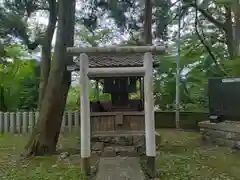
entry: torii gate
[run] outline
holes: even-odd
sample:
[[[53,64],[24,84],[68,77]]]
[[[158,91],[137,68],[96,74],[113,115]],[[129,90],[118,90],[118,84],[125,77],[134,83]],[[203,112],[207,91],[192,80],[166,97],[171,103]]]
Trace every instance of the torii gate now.
[[[89,84],[89,77],[99,76],[103,77],[132,76],[144,76],[144,82],[145,124],[145,133],[147,164],[149,170],[154,173],[156,171],[155,160],[156,153],[155,130],[154,105],[153,94],[153,65],[152,54],[163,54],[165,48],[160,46],[121,46],[123,47],[115,46],[108,47],[73,47],[67,48],[68,54],[75,56],[80,56],[80,68],[81,108],[81,147],[82,169],[85,175],[90,175],[90,164],[89,160],[91,156],[91,148],[90,119]],[[144,63],[143,67],[127,67],[105,68],[89,68],[88,54],[110,54],[123,54],[144,53]]]

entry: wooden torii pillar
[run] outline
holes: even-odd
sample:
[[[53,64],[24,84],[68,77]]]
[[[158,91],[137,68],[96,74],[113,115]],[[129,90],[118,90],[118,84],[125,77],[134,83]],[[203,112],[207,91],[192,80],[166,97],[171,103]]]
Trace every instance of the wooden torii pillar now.
[[[90,116],[89,87],[89,77],[114,77],[143,76],[144,74],[144,93],[145,127],[145,133],[147,164],[148,168],[153,176],[155,176],[156,170],[155,160],[156,154],[155,131],[154,107],[153,92],[153,61],[152,54],[164,54],[164,48],[159,46],[125,46],[121,47],[115,46],[108,47],[98,47],[84,48],[86,47],[78,48],[67,48],[69,54],[75,56],[80,56],[80,73],[81,95],[81,147],[82,169],[85,175],[90,175],[90,163],[91,151]],[[123,54],[144,53],[144,63],[143,67],[127,67],[105,68],[89,68],[88,55],[86,54],[109,54],[107,53],[119,54],[117,53]]]

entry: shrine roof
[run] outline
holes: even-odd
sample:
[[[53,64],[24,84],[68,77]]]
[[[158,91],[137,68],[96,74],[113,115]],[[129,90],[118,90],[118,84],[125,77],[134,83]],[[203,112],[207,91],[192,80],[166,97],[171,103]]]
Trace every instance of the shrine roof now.
[[[138,67],[143,66],[143,54],[139,53],[140,54],[133,54],[121,55],[117,55],[117,56],[113,54],[114,55],[93,55],[89,56],[89,67],[91,68],[118,67]],[[72,65],[68,66],[68,70],[71,71],[75,71],[79,70],[79,65],[80,59],[81,58],[77,57]],[[158,66],[158,57],[157,55],[153,55],[153,65],[154,67]]]

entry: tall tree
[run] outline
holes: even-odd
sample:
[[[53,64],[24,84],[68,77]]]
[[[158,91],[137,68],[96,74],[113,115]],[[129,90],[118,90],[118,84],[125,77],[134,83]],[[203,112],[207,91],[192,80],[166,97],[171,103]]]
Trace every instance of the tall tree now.
[[[41,80],[39,86],[39,100],[38,105],[39,103],[39,109],[40,109],[42,101],[44,95],[48,80],[51,62],[52,54],[51,52],[52,48],[52,43],[53,35],[54,33],[57,20],[57,4],[56,0],[47,0],[48,4],[49,17],[48,18],[48,23],[41,45],[42,45],[41,58]]]
[[[152,1],[150,0],[145,0],[144,15],[144,41],[146,45],[151,45],[152,43]]]
[[[56,40],[54,51],[53,59],[51,65],[48,81],[46,88],[45,94],[42,101],[38,122],[36,127],[26,147],[27,149],[28,155],[38,155],[51,154],[55,152],[61,125],[63,112],[64,112],[65,105],[68,92],[71,81],[71,73],[67,71],[67,65],[72,62],[72,57],[67,56],[66,48],[74,45],[74,39],[75,5],[76,4],[75,0],[59,0],[58,3],[59,8],[58,11],[58,24]]]

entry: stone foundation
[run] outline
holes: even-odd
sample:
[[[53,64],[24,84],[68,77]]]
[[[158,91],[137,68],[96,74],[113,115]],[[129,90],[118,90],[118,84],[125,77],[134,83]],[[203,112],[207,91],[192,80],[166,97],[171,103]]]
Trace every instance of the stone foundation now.
[[[91,149],[93,154],[96,154],[100,156],[140,156],[145,155],[145,134],[143,133],[100,133],[92,136],[91,141]],[[160,135],[156,134],[156,142],[159,142]]]
[[[199,123],[200,130],[204,141],[209,142],[222,146],[227,146],[231,148],[238,149],[240,149],[240,122],[224,121],[226,122],[216,123],[210,123],[210,121],[204,121]]]

